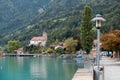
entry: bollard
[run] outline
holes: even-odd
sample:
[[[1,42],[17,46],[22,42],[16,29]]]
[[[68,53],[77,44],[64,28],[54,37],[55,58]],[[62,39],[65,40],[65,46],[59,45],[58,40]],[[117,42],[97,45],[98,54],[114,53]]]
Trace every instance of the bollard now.
[[[93,72],[94,77],[93,75],[93,80],[98,80],[98,74],[100,78],[100,80],[104,80],[104,67],[102,66],[101,65],[99,71],[97,67],[98,66],[94,66],[94,71],[93,69],[94,74]]]

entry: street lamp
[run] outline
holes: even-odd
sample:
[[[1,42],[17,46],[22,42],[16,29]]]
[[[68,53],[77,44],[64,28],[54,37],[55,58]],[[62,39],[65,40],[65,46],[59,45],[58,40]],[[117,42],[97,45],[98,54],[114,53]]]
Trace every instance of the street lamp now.
[[[99,80],[99,75],[100,77],[99,73],[100,69],[100,29],[102,25],[101,26],[101,22],[106,21],[104,18],[102,18],[100,14],[97,14],[95,18],[94,18],[91,20],[96,22],[97,34],[97,68],[98,72],[97,75],[98,73],[97,79]]]

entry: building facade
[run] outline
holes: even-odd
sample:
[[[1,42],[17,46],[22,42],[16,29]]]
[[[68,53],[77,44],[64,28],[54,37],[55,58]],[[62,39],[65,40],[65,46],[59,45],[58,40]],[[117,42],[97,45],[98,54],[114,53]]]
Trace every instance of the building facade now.
[[[43,47],[45,47],[47,40],[47,33],[45,32],[44,31],[42,36],[33,37],[30,41],[30,45],[39,45]]]

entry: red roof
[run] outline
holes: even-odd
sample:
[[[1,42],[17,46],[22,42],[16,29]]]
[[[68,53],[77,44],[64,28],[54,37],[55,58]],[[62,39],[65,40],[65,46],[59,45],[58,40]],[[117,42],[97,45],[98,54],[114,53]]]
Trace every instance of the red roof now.
[[[30,40],[34,41],[45,40],[46,40],[46,38],[42,36],[43,37],[40,36],[38,37],[34,37]]]
[[[23,48],[18,48],[17,52],[18,51],[23,51]]]

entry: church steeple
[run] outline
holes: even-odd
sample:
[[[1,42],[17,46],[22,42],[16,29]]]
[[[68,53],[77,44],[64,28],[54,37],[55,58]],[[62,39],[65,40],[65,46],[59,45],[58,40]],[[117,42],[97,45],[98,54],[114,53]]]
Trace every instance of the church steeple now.
[[[42,36],[46,38],[47,41],[47,33],[48,32],[44,31]]]

